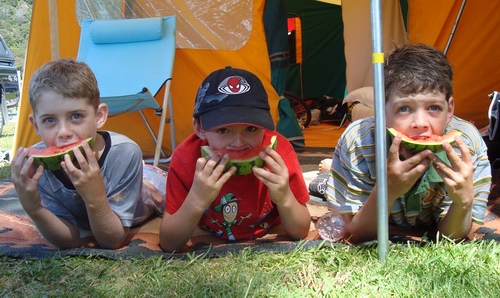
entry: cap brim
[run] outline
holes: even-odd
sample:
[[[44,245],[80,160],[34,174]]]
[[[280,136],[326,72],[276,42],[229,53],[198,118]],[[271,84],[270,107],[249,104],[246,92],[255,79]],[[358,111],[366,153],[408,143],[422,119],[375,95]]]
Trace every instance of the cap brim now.
[[[211,111],[200,115],[200,123],[203,130],[210,131],[226,126],[239,124],[243,124],[256,126],[268,130],[274,130],[274,122],[270,114],[269,110],[263,109],[240,106],[234,106],[230,107],[226,107]]]

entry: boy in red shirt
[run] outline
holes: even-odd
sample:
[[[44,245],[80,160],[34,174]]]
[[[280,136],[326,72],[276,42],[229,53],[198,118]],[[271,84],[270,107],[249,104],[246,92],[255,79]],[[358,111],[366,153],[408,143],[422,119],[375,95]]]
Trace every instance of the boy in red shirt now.
[[[281,224],[285,232],[293,239],[300,239],[307,236],[310,225],[310,215],[305,203],[310,199],[296,155],[292,146],[285,137],[274,131],[274,123],[269,110],[268,96],[261,82],[254,74],[242,69],[226,67],[210,74],[200,86],[196,99],[193,117],[193,127],[195,132],[177,147],[171,161],[167,182],[167,198],[160,230],[160,244],[163,250],[169,252],[180,251],[193,234],[197,226],[229,241],[254,239],[264,235],[270,227]],[[201,156],[201,146],[208,145],[214,151],[220,150],[242,152],[256,148],[261,148],[270,143],[271,136],[277,136],[277,149],[265,148],[258,154],[266,163],[264,168],[253,167],[252,172],[246,175],[234,175],[237,170],[234,166],[224,173],[224,167],[229,159],[229,154],[213,154],[205,158]]]

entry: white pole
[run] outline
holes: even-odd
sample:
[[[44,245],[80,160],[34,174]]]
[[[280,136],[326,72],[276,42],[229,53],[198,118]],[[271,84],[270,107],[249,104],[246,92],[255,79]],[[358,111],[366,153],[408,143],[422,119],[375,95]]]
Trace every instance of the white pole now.
[[[50,36],[51,54],[51,56],[52,60],[56,60],[60,58],[59,42],[58,25],[57,0],[50,0],[48,1],[49,11]]]
[[[382,19],[381,0],[371,0],[371,8],[372,48],[372,56],[374,87],[374,102],[375,126],[376,174],[377,178],[376,182],[377,188],[377,222],[378,252],[379,260],[385,263],[385,257],[388,250],[388,213],[387,190],[386,147],[386,136],[385,111],[384,107],[385,103],[384,78],[384,61],[382,27]]]

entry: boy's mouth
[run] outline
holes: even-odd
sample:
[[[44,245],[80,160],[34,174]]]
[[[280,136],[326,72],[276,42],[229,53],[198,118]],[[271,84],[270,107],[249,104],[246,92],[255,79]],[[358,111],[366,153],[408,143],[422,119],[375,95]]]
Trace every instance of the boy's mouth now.
[[[427,140],[431,137],[430,136],[420,135],[415,135],[417,136],[413,136],[409,137],[410,139],[415,140]]]
[[[238,152],[236,151],[243,151],[247,150],[252,149],[250,146],[246,145],[245,146],[237,147],[226,147],[226,150]]]

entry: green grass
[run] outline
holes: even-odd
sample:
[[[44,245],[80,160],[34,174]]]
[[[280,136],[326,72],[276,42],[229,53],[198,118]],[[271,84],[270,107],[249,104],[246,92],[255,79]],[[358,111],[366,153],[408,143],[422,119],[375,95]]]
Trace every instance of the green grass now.
[[[0,137],[0,150],[7,150],[11,151],[12,149],[13,142],[14,138],[14,134],[16,122],[12,121],[11,120],[8,124],[3,127],[3,129],[2,133]],[[11,174],[11,171],[10,162],[2,161],[0,163],[0,179],[3,179],[10,178]]]
[[[456,244],[446,241],[422,246],[391,246],[385,263],[378,260],[376,246],[349,248],[327,248],[305,251],[295,251],[287,254],[267,253],[253,253],[249,250],[236,254],[213,259],[195,258],[186,261],[157,258],[115,261],[92,258],[76,257],[40,260],[0,258],[0,270],[3,276],[0,280],[0,296],[5,297],[161,297],[354,297],[497,297],[500,292],[500,245],[496,242],[479,242]]]

